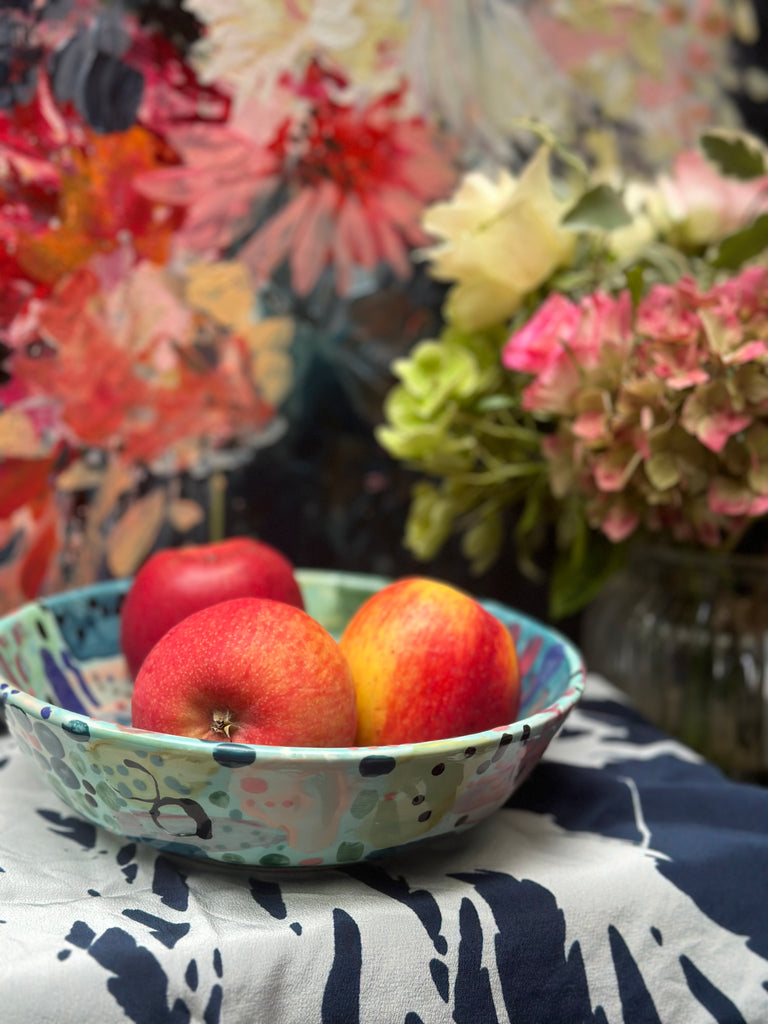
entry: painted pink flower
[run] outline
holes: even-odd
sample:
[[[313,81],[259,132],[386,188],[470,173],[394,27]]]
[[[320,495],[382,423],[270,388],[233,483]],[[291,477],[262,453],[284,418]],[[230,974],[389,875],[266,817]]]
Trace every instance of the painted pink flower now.
[[[47,340],[39,353],[27,345],[14,352],[13,371],[16,383],[24,388],[29,400],[55,397],[56,421],[54,435],[74,448],[93,447],[119,453],[126,463],[145,464],[162,457],[193,461],[201,451],[263,429],[275,414],[260,392],[245,339],[201,310],[182,305],[180,282],[170,273],[138,264],[116,298],[103,290],[103,283],[91,267],[84,267],[61,280],[50,296],[28,312],[29,328]]]
[[[250,267],[257,282],[265,282],[280,265],[289,263],[293,291],[301,296],[310,293],[327,267],[333,267],[337,292],[347,294],[357,267],[372,269],[382,262],[404,279],[412,273],[411,249],[429,241],[418,223],[425,205],[448,194],[457,176],[446,149],[439,147],[435,133],[422,119],[407,115],[402,92],[390,93],[362,106],[337,99],[343,80],[323,74],[314,63],[300,82],[285,81],[294,88],[295,103],[270,134],[247,135],[243,123],[235,129],[200,124],[170,132],[168,138],[181,157],[182,166],[143,176],[139,187],[149,198],[185,207],[187,221],[176,239],[182,249],[221,248],[251,233],[239,251],[239,258]],[[275,213],[266,208],[279,192],[281,202]]]
[[[419,118],[405,115],[401,92],[390,93],[366,105],[347,105],[334,99],[330,83],[313,64],[298,91],[312,101],[298,138],[296,122],[286,121],[269,147],[280,169],[280,183],[287,188],[289,200],[244,246],[239,257],[251,266],[257,279],[266,280],[281,263],[288,259],[294,291],[303,296],[313,289],[326,265],[334,268],[337,291],[343,295],[350,290],[356,265],[369,270],[384,262],[402,279],[411,276],[411,249],[429,241],[419,222],[425,205],[448,194],[456,179],[447,153],[439,148],[433,131]]]
[[[272,155],[226,125],[192,123],[168,129],[166,138],[180,158],[180,164],[140,175],[134,181],[137,191],[152,201],[183,209],[185,213],[184,223],[175,234],[174,242],[177,249],[201,256],[216,256],[234,243],[240,234],[248,230],[254,203],[264,199],[275,188],[278,180],[278,165]]]

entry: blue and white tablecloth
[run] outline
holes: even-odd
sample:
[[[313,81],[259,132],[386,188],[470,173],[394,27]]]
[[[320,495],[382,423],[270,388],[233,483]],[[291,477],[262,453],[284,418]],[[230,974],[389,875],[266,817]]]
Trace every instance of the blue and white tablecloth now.
[[[188,1024],[436,1024],[453,1021],[459,1024],[765,1024],[768,1020],[768,789],[738,785],[640,720],[604,681],[590,676],[585,697],[528,782],[508,805],[474,830],[398,857],[331,870],[267,873],[180,860],[109,834],[81,821],[35,778],[8,734],[0,737],[0,1021],[4,1024]]]

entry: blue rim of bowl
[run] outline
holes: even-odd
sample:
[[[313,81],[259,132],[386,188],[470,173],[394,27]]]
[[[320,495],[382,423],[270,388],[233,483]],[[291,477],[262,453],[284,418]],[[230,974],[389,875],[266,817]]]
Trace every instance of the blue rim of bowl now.
[[[205,753],[224,746],[254,753],[252,760],[263,762],[270,760],[344,761],[357,762],[367,754],[392,756],[400,759],[424,755],[430,757],[458,746],[496,745],[502,735],[508,735],[512,741],[525,738],[528,742],[552,727],[553,721],[563,720],[582,697],[586,679],[584,661],[574,643],[553,627],[498,601],[478,598],[480,604],[506,624],[519,623],[561,644],[570,665],[568,685],[565,691],[546,708],[512,722],[475,733],[427,741],[376,746],[326,747],[274,746],[211,741],[139,729],[74,712],[37,698],[0,677],[0,703],[7,704],[44,723],[60,726],[71,736],[84,742],[111,740],[118,738],[129,747],[144,747],[149,740],[163,745],[166,751]],[[18,622],[35,606],[50,610],[60,599],[99,595],[117,595],[130,584],[128,579],[117,579],[78,588],[26,603],[0,619],[3,624]],[[392,581],[389,577],[332,570],[296,568],[298,582],[333,584],[368,592]]]

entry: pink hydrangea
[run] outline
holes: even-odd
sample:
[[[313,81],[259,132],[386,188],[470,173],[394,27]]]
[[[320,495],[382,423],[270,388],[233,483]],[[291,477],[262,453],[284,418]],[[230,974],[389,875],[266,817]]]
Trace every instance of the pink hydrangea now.
[[[502,361],[507,368],[534,373],[534,379],[524,392],[523,405],[528,410],[564,414],[573,411],[573,400],[583,386],[585,374],[606,372],[615,373],[631,340],[631,300],[627,292],[615,297],[597,291],[577,304],[558,293],[552,294],[528,322],[510,337],[503,350]]]
[[[580,496],[588,522],[615,543],[625,540],[638,529],[666,533],[676,540],[715,546],[744,527],[745,522],[768,511],[768,268],[753,267],[706,290],[692,278],[651,288],[634,309],[628,292],[612,296],[597,292],[576,302],[555,294],[508,340],[502,356],[505,367],[532,376],[523,391],[524,408],[548,424],[541,448],[549,470],[551,492],[558,499]]]

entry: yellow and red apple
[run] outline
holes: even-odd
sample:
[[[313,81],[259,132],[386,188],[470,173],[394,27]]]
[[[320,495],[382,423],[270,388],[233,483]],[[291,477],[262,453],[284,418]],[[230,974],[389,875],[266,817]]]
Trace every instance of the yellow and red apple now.
[[[121,645],[131,677],[135,677],[144,659],[156,642],[174,625],[194,612],[212,604],[240,597],[265,597],[303,608],[303,598],[290,561],[272,546],[248,537],[234,537],[221,541],[160,550],[151,555],[137,572],[126,595],[121,614]]]
[[[520,701],[520,674],[514,641],[505,626],[470,595],[446,583],[422,577],[410,577],[388,584],[365,601],[351,618],[341,636],[340,646],[351,670],[357,694],[358,724],[355,743],[360,746],[415,742],[464,735],[511,723],[517,717]]]
[[[356,694],[351,672],[336,640],[304,610],[283,602],[262,598],[237,598],[200,609],[171,628],[153,647],[142,664],[135,681],[132,699],[132,724],[139,728],[208,740],[275,745],[332,747],[352,745],[356,730]]]

